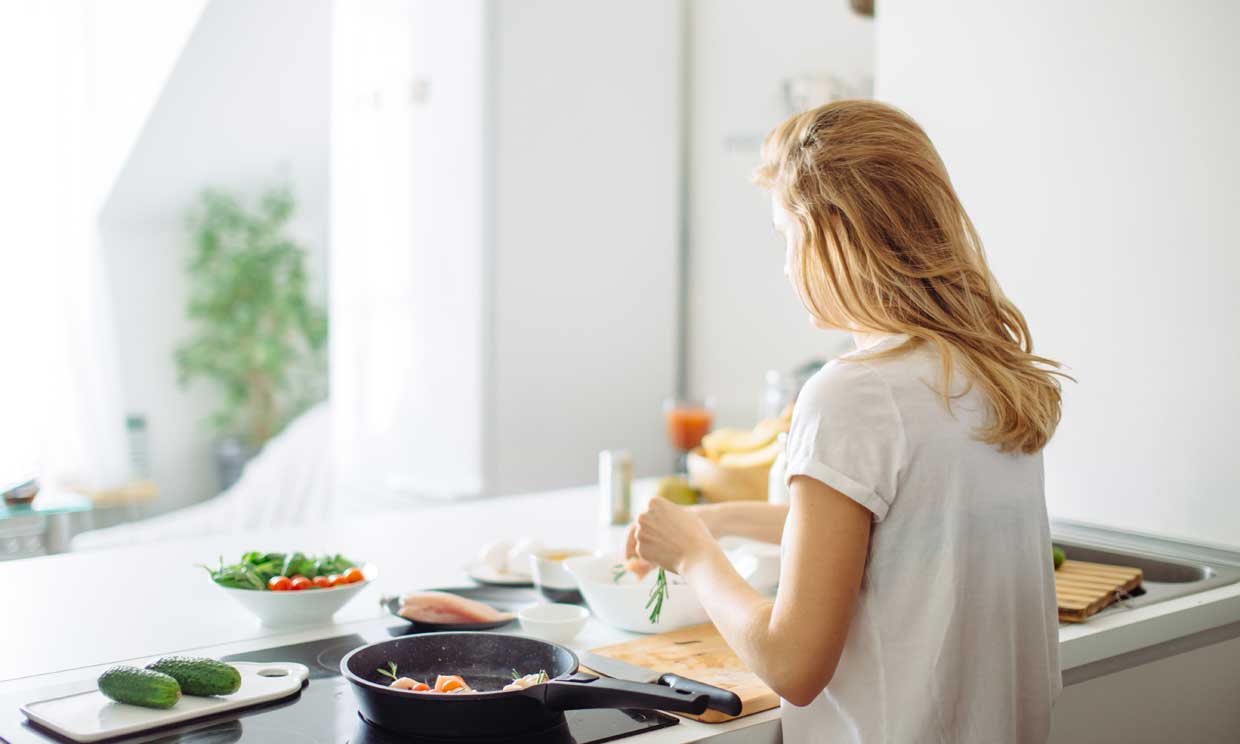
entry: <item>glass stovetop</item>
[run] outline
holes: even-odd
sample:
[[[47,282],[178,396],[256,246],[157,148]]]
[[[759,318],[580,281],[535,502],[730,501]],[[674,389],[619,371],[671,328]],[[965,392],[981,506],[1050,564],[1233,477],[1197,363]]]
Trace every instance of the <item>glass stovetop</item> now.
[[[339,676],[339,660],[352,648],[397,634],[391,630],[372,637],[356,634],[223,657],[227,660],[288,661],[303,663],[310,669],[310,681],[296,697],[139,735],[108,740],[117,744],[374,744],[400,744],[411,741],[376,729],[359,718],[349,683]],[[679,723],[676,717],[650,710],[603,710],[567,711],[567,730],[557,729],[517,740],[505,739],[513,744],[590,744],[611,741]],[[24,699],[10,706],[6,699],[0,712],[0,740],[9,744],[44,744],[69,741],[29,724],[16,708]]]

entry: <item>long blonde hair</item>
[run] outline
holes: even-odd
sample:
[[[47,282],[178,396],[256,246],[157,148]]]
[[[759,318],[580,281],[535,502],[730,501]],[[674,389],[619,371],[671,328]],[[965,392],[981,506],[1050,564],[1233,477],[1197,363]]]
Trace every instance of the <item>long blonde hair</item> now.
[[[1049,441],[1060,419],[1061,397],[1059,363],[1034,354],[1028,326],[1022,314],[1004,295],[987,264],[980,239],[954,191],[943,162],[925,132],[905,112],[875,101],[851,100],[831,103],[789,118],[767,135],[755,181],[771,190],[800,226],[800,243],[791,273],[806,308],[823,324],[840,328],[907,334],[909,341],[880,355],[897,354],[924,343],[935,344],[943,363],[942,397],[950,409],[953,363],[958,361],[968,381],[981,387],[993,410],[989,422],[975,435],[1005,451],[1037,452]]]

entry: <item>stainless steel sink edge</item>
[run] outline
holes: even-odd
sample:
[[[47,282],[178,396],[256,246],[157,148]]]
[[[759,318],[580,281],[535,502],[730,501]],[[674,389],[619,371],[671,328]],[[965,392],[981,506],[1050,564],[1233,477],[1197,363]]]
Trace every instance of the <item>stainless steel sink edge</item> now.
[[[1053,520],[1051,524],[1052,541],[1064,547],[1070,559],[1085,552],[1083,560],[1124,565],[1125,561],[1146,571],[1141,587],[1133,596],[1124,598],[1099,613],[1106,614],[1147,606],[1240,582],[1240,554],[1210,546],[1200,546],[1177,540],[1062,520]]]
[[[1138,551],[1155,558],[1169,558],[1198,563],[1240,568],[1240,552],[1216,546],[1199,544],[1140,532],[1123,530],[1062,519],[1053,519],[1050,524],[1053,541],[1057,539],[1086,542],[1094,546],[1127,551]]]

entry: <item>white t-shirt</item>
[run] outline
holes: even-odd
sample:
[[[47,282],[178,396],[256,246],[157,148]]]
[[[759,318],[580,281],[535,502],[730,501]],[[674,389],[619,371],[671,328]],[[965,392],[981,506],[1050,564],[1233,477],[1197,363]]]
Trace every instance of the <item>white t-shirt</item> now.
[[[784,742],[864,743],[1041,744],[1049,737],[1051,704],[1061,688],[1057,612],[1041,455],[1004,453],[972,436],[988,417],[985,399],[976,388],[952,402],[950,413],[936,389],[941,378],[940,355],[928,344],[894,357],[867,361],[848,361],[902,343],[905,336],[885,336],[827,365],[805,384],[795,406],[787,452],[787,474],[817,478],[873,512],[869,554],[855,613],[838,667],[828,687],[807,707],[782,704]],[[959,374],[952,379],[955,393],[966,389]]]

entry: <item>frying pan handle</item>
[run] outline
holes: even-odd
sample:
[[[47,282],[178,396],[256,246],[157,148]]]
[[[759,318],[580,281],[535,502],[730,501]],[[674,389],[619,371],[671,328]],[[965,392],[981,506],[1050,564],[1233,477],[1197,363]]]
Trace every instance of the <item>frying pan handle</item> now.
[[[742,701],[736,694],[724,689],[667,672],[659,678],[659,684],[664,685],[676,691],[686,691],[696,694],[705,694],[709,700],[708,707],[731,716],[739,716],[742,711]]]
[[[546,684],[544,703],[551,710],[570,710],[594,708],[652,708],[670,711],[698,714],[705,712],[710,702],[709,696],[704,693],[682,689],[678,690],[664,685],[636,683],[617,679],[596,677],[581,673],[576,673],[568,677],[552,680]]]

